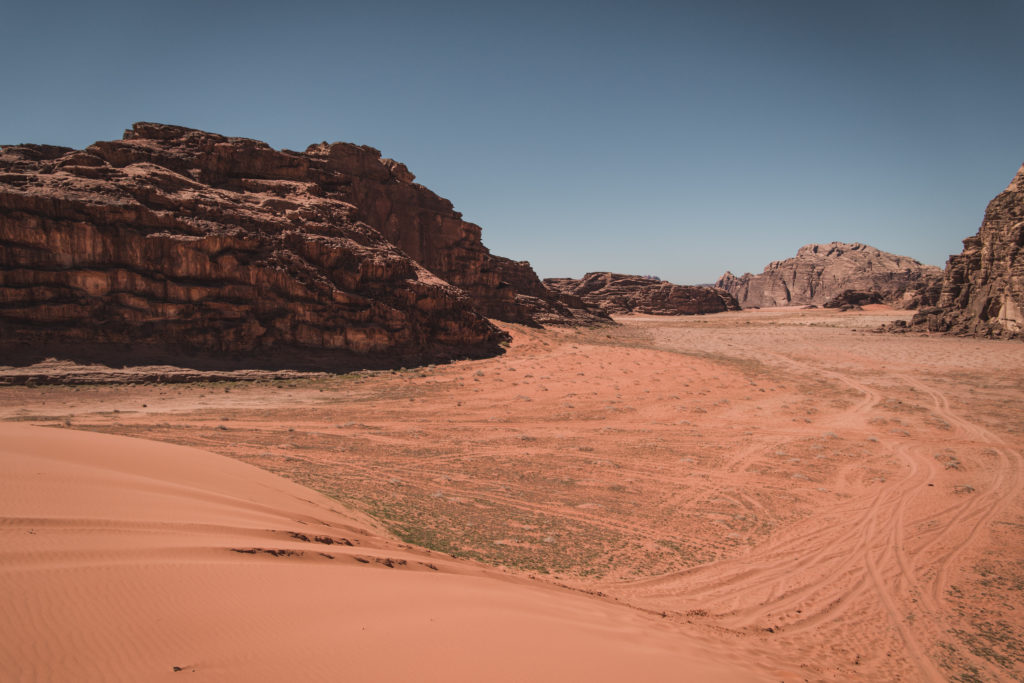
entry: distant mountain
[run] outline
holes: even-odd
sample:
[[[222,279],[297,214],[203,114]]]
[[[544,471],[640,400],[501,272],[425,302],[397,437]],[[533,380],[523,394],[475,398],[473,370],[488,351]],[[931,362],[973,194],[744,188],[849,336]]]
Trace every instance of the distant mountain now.
[[[650,275],[629,275],[606,272],[590,272],[581,279],[565,278],[548,278],[543,281],[546,286],[571,297],[577,297],[585,304],[596,307],[609,314],[639,313],[657,315],[687,315],[720,312],[739,309],[738,303],[728,292],[712,287],[678,285]]]
[[[884,302],[902,308],[913,308],[936,301],[943,270],[908,257],[892,254],[864,244],[834,242],[827,244],[809,244],[800,248],[795,257],[770,263],[760,275],[747,274],[738,277],[727,271],[715,285],[731,293],[743,308],[800,305],[821,305],[849,290],[878,294]]]

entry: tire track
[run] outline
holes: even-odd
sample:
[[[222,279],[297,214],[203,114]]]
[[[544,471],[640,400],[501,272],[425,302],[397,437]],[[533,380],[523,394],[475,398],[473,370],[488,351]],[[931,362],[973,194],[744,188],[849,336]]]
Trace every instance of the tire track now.
[[[875,493],[868,504],[841,506],[768,541],[744,558],[728,559],[668,575],[619,585],[618,590],[641,604],[701,605],[719,625],[742,631],[774,623],[787,613],[799,616],[770,629],[795,639],[827,630],[848,631],[841,620],[881,613],[902,644],[902,652],[921,680],[945,680],[932,649],[947,636],[950,626],[943,598],[958,557],[969,547],[1005,504],[1007,496],[1021,493],[1020,454],[1009,449],[999,437],[952,412],[947,396],[912,378],[900,375],[907,385],[931,397],[931,412],[954,427],[953,441],[992,447],[998,457],[985,489],[971,499],[914,518],[911,510],[937,472],[936,461],[929,456],[927,445],[885,435],[879,439],[881,447],[900,460],[904,474]],[[880,392],[837,370],[814,367],[775,353],[776,360],[794,369],[814,372],[857,390],[863,397],[833,420],[845,424],[868,416],[884,399]],[[997,678],[1001,672],[983,658],[970,655],[971,664]],[[732,468],[759,449],[750,447],[729,461]],[[870,634],[871,627],[864,623],[859,629]]]

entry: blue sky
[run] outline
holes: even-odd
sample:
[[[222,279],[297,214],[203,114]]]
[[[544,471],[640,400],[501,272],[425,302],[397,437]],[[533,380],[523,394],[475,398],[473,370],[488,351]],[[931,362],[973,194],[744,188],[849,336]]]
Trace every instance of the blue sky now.
[[[682,283],[711,282],[725,270],[756,272],[808,242],[859,241],[940,266],[978,228],[986,202],[1004,188],[1024,159],[1024,74],[1020,67],[1023,2],[874,2],[788,1],[465,3],[358,2],[5,2],[0,5],[1,143],[41,142],[79,147],[118,136],[135,120],[152,120],[259,139],[279,148],[303,149],[312,142],[344,140],[370,145],[407,164],[420,180],[482,226],[484,243],[496,254],[530,261],[541,276],[578,276],[591,269],[651,274]]]

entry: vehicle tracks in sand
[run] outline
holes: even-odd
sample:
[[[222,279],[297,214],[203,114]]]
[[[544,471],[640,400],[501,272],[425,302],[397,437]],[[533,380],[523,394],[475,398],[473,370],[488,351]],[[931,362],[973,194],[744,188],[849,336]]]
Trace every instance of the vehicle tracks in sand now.
[[[672,608],[681,614],[706,614],[715,625],[742,632],[768,630],[791,641],[794,648],[812,657],[815,652],[841,650],[850,633],[859,633],[863,643],[847,642],[845,648],[877,652],[898,649],[908,674],[920,680],[939,681],[948,677],[939,667],[940,643],[947,641],[955,620],[944,601],[957,560],[1012,497],[1021,493],[1021,456],[1000,437],[954,413],[945,394],[906,374],[897,379],[931,398],[929,412],[952,426],[953,432],[942,439],[964,451],[988,448],[998,456],[988,469],[985,483],[966,500],[948,496],[939,501],[924,501],[938,470],[931,440],[910,440],[887,434],[877,434],[878,445],[901,463],[901,473],[856,499],[825,510],[776,534],[746,555],[723,560],[663,576],[608,586],[609,592],[648,608]],[[845,372],[818,367],[775,353],[775,360],[786,367],[827,377],[859,392],[862,398],[832,420],[850,427],[867,428],[867,419],[887,396]],[[985,659],[964,650],[958,653],[977,670],[994,679],[1006,674]],[[749,449],[729,462],[734,469],[755,451]]]

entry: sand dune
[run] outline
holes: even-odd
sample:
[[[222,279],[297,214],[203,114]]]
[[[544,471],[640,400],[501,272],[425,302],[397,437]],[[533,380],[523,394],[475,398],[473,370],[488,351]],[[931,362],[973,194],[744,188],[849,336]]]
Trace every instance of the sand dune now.
[[[247,464],[199,450],[131,438],[0,423],[0,600],[0,678],[6,681],[293,680],[380,680],[406,676],[418,680],[530,681],[549,680],[762,680],[773,674],[731,661],[724,644],[706,642],[643,612],[594,597],[519,578],[389,540],[365,518],[341,508],[336,501]]]

